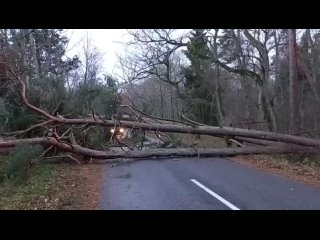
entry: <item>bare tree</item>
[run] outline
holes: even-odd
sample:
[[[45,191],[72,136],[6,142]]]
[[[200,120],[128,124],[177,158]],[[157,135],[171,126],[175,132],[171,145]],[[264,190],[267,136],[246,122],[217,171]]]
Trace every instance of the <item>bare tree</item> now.
[[[70,152],[78,155],[96,158],[132,158],[178,156],[228,156],[241,154],[274,153],[320,153],[320,140],[311,138],[276,132],[287,123],[284,108],[291,110],[291,128],[293,134],[302,134],[302,127],[311,126],[315,128],[312,134],[317,131],[320,115],[318,110],[305,109],[299,113],[301,106],[308,106],[318,101],[319,63],[320,36],[306,29],[301,42],[297,41],[295,30],[286,31],[271,29],[212,29],[198,29],[190,31],[190,36],[179,37],[170,29],[148,29],[131,31],[134,41],[128,44],[128,55],[120,59],[125,73],[128,85],[123,84],[121,94],[128,94],[128,101],[120,106],[130,114],[125,116],[119,114],[103,115],[104,104],[110,106],[110,101],[103,101],[111,88],[111,96],[118,96],[117,92],[118,88],[109,85],[97,84],[101,70],[102,57],[87,36],[83,49],[83,64],[81,70],[66,74],[57,73],[56,77],[62,80],[57,91],[50,94],[59,99],[58,91],[65,92],[64,77],[68,77],[68,91],[77,91],[77,100],[73,102],[74,97],[68,99],[71,109],[79,108],[78,100],[85,101],[87,95],[101,110],[89,103],[85,110],[70,116],[68,112],[58,113],[50,108],[40,106],[47,96],[45,89],[50,89],[49,82],[55,69],[52,59],[46,59],[49,78],[42,82],[47,87],[42,89],[40,104],[26,94],[33,88],[33,82],[41,73],[43,61],[38,62],[39,38],[33,30],[0,30],[0,39],[1,49],[0,60],[1,88],[10,88],[21,95],[18,99],[20,107],[36,114],[37,120],[15,131],[3,133],[4,136],[15,136],[21,138],[13,140],[6,139],[0,143],[0,148],[11,148],[20,143],[33,144],[42,144],[61,152]],[[217,136],[236,143],[240,148],[226,149],[160,149],[144,151],[132,151],[117,153],[88,148],[81,140],[81,134],[86,134],[90,128],[98,131],[108,127],[133,129],[152,132],[161,137],[164,132],[173,133]],[[192,114],[186,116],[184,110],[193,103],[197,108],[200,121]],[[220,126],[206,122],[204,116],[207,112],[214,113],[207,118],[219,116]],[[259,124],[256,130],[239,128],[250,124]],[[180,50],[185,48],[191,53],[190,59],[187,54],[183,55]],[[264,147],[251,147],[247,144],[261,145]],[[270,131],[260,131],[267,126]],[[201,88],[195,85],[201,81]],[[23,42],[18,41],[20,37],[24,38]],[[187,55],[190,62],[184,60]],[[35,135],[28,137],[28,132]],[[186,85],[191,82],[191,88]],[[279,88],[281,95],[277,96]]]
[[[300,86],[297,73],[297,56],[296,37],[296,33],[295,29],[289,29],[288,31],[289,49],[289,57],[290,79],[290,97],[291,115],[291,119],[290,123],[291,129],[292,134],[299,134],[301,126],[300,125],[301,121],[300,106]]]
[[[98,78],[98,75],[101,73],[103,60],[103,55],[97,48],[94,44],[92,39],[89,37],[88,32],[86,36],[83,40],[82,52],[83,56],[82,71],[84,84],[86,85],[87,84],[91,85],[96,83]]]
[[[264,118],[267,122],[269,130],[273,131],[277,131],[277,126],[276,119],[274,111],[272,104],[272,100],[268,86],[270,74],[269,57],[268,53],[271,49],[267,47],[267,44],[270,39],[270,30],[263,30],[261,34],[260,31],[253,31],[253,36],[251,32],[246,29],[242,31],[247,41],[247,46],[242,46],[238,44],[238,48],[237,52],[241,55],[241,51],[246,51],[242,54],[247,55],[252,64],[250,68],[249,67],[243,68],[243,66],[233,67],[228,65],[228,62],[233,62],[233,58],[237,56],[237,55],[231,53],[228,57],[224,57],[226,61],[224,63],[219,56],[212,51],[212,58],[214,62],[226,70],[230,72],[242,75],[252,79],[256,82],[259,92],[259,108]],[[226,34],[224,38],[221,38],[222,42],[219,45],[224,46],[223,41],[229,41],[228,39],[233,39],[234,43],[241,40],[231,31],[226,31]],[[212,41],[208,41],[212,48],[214,47]],[[239,45],[240,46],[245,49],[239,49]],[[233,48],[236,46],[230,46]]]

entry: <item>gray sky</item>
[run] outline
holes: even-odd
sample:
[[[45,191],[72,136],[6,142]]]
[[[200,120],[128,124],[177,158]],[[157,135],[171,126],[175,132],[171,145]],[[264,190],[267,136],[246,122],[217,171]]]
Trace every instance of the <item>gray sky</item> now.
[[[81,49],[81,39],[85,37],[87,33],[92,40],[94,44],[104,55],[103,73],[104,72],[111,74],[119,73],[116,68],[117,60],[116,55],[124,53],[124,45],[118,42],[127,42],[133,38],[128,34],[126,29],[66,29],[66,34],[70,39],[67,51],[67,56],[72,57],[75,55],[80,55]],[[175,32],[176,35],[184,34],[190,31],[192,29],[181,29]],[[297,30],[297,36],[301,35],[302,31]]]
[[[85,37],[87,33],[92,39],[94,44],[104,55],[104,67],[103,71],[111,74],[114,73],[117,60],[116,54],[121,54],[123,51],[123,45],[116,42],[126,42],[132,38],[127,34],[127,29],[67,29],[66,33],[70,40],[67,51],[66,55],[70,57],[76,55],[80,55],[81,49],[81,39]]]
[[[124,45],[119,42],[127,42],[132,39],[132,36],[128,34],[127,29],[66,29],[66,34],[70,40],[68,46],[66,55],[69,57],[73,57],[75,55],[80,55],[81,49],[81,40],[88,34],[91,39],[96,47],[104,54],[104,58],[103,71],[110,74],[115,74],[117,73],[121,75],[121,72],[116,68],[117,60],[117,54],[121,54],[124,53]],[[179,29],[174,32],[174,35],[179,36],[184,34],[190,31],[189,29]]]

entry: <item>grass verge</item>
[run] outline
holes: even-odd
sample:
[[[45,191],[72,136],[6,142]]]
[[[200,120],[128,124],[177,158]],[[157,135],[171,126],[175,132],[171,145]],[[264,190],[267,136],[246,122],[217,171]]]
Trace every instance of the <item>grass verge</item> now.
[[[100,183],[101,173],[99,165],[73,165],[65,163],[61,164],[47,164],[43,163],[34,165],[30,170],[30,177],[21,184],[16,184],[5,177],[5,168],[8,158],[0,155],[0,210],[7,210],[66,210],[89,209],[96,209],[100,190]]]
[[[271,173],[283,176],[293,180],[315,186],[320,187],[320,156],[312,155],[314,156],[284,155],[276,155],[272,156],[260,155],[251,155],[247,156],[239,156],[228,158],[233,161],[247,166],[252,167]]]

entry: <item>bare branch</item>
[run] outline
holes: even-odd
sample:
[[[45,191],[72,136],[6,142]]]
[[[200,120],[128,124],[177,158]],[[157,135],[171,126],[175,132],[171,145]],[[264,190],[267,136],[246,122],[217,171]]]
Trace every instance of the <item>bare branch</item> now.
[[[188,118],[182,114],[180,112],[180,115],[183,119],[192,124],[194,125],[192,126],[206,126],[206,125],[192,120]]]

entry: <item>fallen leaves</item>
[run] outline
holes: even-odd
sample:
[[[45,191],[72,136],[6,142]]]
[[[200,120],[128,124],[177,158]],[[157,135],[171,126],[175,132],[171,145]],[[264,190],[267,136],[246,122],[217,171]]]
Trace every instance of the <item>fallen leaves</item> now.
[[[87,165],[76,165],[66,164],[58,164],[50,165],[50,176],[44,179],[42,175],[44,168],[39,169],[38,174],[34,175],[34,179],[27,184],[22,186],[15,187],[11,184],[3,183],[0,187],[0,192],[4,197],[0,198],[0,209],[44,210],[69,210],[96,209],[98,204],[101,186],[101,169],[102,165],[97,165],[93,164]]]
[[[305,162],[301,162],[297,163],[289,161],[285,156],[275,156],[255,155],[250,156],[238,156],[230,158],[229,159],[235,162],[245,165],[249,167],[253,167],[261,170],[287,177],[287,178],[315,186],[320,187],[320,167],[311,162],[307,163]]]

